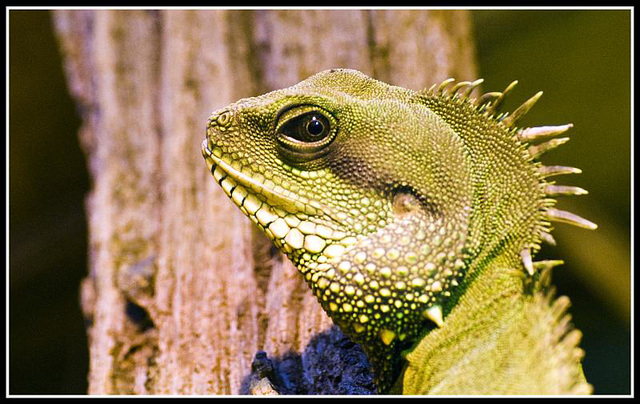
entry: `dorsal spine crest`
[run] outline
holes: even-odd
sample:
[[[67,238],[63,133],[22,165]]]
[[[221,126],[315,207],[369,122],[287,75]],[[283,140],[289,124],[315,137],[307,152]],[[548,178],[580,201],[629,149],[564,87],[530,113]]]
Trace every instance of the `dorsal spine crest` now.
[[[580,169],[562,166],[545,166],[537,160],[543,154],[567,142],[569,137],[555,138],[573,127],[572,124],[523,128],[517,127],[516,123],[526,115],[544,93],[538,92],[515,109],[513,113],[502,112],[498,109],[519,82],[514,80],[501,92],[488,92],[476,97],[470,97],[471,92],[484,80],[454,82],[456,79],[449,78],[420,93],[425,97],[459,105],[467,103],[473,105],[475,111],[490,120],[501,125],[505,133],[521,150],[523,159],[535,168],[534,176],[538,181],[540,194],[539,209],[540,214],[531,240],[524,243],[520,251],[520,257],[527,272],[532,276],[536,267],[531,255],[539,250],[542,241],[555,246],[555,240],[551,235],[551,222],[561,222],[575,225],[583,228],[596,229],[595,224],[579,216],[555,208],[556,201],[555,197],[586,195],[588,192],[582,188],[574,186],[556,185],[555,181],[546,181],[545,178],[557,175],[582,173]]]

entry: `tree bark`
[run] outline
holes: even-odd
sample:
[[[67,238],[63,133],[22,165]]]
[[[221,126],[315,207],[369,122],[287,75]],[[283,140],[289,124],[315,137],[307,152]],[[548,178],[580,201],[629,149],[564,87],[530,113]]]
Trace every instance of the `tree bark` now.
[[[238,99],[289,86],[321,70],[338,67],[353,68],[392,84],[420,90],[448,77],[464,80],[476,79],[469,15],[464,11],[353,10],[161,10],[61,10],[55,12],[55,26],[63,53],[69,86],[78,104],[84,123],[79,136],[86,154],[93,184],[86,203],[90,237],[90,273],[82,285],[81,304],[86,317],[90,346],[89,394],[238,394],[258,349],[275,356],[302,351],[313,336],[332,325],[295,269],[226,197],[208,173],[200,151],[209,113]]]

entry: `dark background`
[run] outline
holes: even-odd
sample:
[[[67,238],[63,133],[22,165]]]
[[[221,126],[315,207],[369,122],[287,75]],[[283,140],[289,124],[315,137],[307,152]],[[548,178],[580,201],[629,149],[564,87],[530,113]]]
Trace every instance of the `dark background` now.
[[[500,91],[514,79],[520,80],[505,110],[510,110],[542,88],[546,93],[521,124],[528,126],[574,123],[570,143],[544,156],[544,163],[581,167],[583,175],[560,178],[560,183],[588,188],[590,195],[561,201],[558,208],[570,210],[601,225],[595,232],[559,225],[554,233],[559,246],[545,247],[540,257],[563,258],[567,264],[553,272],[558,292],[571,297],[574,323],[583,333],[584,371],[596,394],[630,394],[630,76],[630,11],[472,11],[480,76],[485,78],[484,91]],[[14,394],[85,394],[87,389],[88,357],[86,335],[79,305],[79,283],[87,272],[87,236],[84,201],[90,185],[84,157],[78,143],[79,117],[67,90],[49,11],[13,10],[9,12],[9,182],[9,282],[9,393]]]

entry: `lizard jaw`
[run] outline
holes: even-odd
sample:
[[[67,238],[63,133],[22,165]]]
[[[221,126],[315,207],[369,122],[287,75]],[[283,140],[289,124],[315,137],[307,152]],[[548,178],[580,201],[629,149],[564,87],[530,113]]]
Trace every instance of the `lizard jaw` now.
[[[273,188],[253,177],[249,173],[238,170],[225,160],[221,151],[205,140],[202,145],[202,152],[211,173],[224,191],[250,220],[259,225],[272,240],[277,247],[287,254],[296,262],[295,257],[305,252],[322,255],[327,259],[338,259],[344,251],[357,242],[357,238],[338,230],[334,230],[327,226],[310,221],[308,217],[325,215],[332,218],[328,207],[274,186]],[[303,273],[308,272],[306,268],[299,268]]]
[[[202,144],[202,152],[210,171],[226,192],[228,187],[232,188],[236,183],[258,195],[262,195],[268,204],[277,207],[281,208],[290,213],[302,213],[312,216],[320,215],[324,214],[330,216],[328,208],[315,201],[299,196],[284,189],[278,189],[278,186],[271,188],[268,183],[259,181],[250,175],[235,168],[223,158],[222,152],[216,153],[210,149],[207,139]],[[228,185],[224,185],[226,180]],[[229,178],[234,181],[228,181]]]

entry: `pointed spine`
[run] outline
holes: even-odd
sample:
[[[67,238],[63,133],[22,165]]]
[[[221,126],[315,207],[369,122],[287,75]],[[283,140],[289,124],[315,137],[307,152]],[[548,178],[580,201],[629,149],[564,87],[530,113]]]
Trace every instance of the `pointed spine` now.
[[[534,271],[530,248],[526,248],[522,250],[521,249],[520,255],[524,266],[526,270],[530,276],[533,276],[534,272]]]
[[[468,98],[471,92],[479,85],[484,82],[484,79],[478,79],[473,82],[470,83],[467,88],[462,94],[461,92],[461,97],[466,98]]]
[[[548,141],[544,143],[538,144],[540,145],[530,146],[528,149],[530,155],[533,158],[537,157],[569,141],[571,139],[565,136],[564,138],[554,139]]]
[[[546,211],[547,218],[552,221],[565,223],[592,230],[595,230],[598,226],[594,223],[590,221],[572,213],[553,208],[548,208]]]
[[[563,265],[565,261],[559,260],[543,260],[539,261],[533,262],[533,268],[536,270],[541,270],[550,269],[556,266]]]
[[[466,87],[463,93],[458,94],[462,98],[467,98],[471,91],[485,80],[479,79],[473,82],[467,81],[463,81],[455,84],[448,92],[453,96],[455,96],[459,90]]]
[[[489,104],[494,100],[498,98],[501,94],[500,92],[489,92],[480,96],[477,100],[477,105],[478,105],[482,107],[488,107],[488,103]]]
[[[449,78],[440,83],[436,91],[436,93],[442,93],[447,86],[455,80],[454,78]]]
[[[584,195],[588,194],[588,191],[582,188],[573,186],[569,186],[555,185],[548,184],[545,187],[544,193],[550,196],[563,196],[576,195],[574,196]]]
[[[550,137],[556,136],[561,134],[573,127],[573,124],[565,124],[567,125],[555,126],[550,126],[532,127],[524,129],[518,132],[518,136],[519,140],[524,142],[528,142]]]
[[[426,318],[432,321],[440,328],[444,325],[443,318],[442,307],[438,305],[435,305],[425,310],[423,313]]]
[[[505,98],[513,89],[517,84],[518,82],[519,81],[515,80],[503,91],[493,103],[493,104],[488,107],[487,108],[487,114],[492,115],[496,113],[500,105]]]
[[[544,178],[549,177],[557,175],[574,174],[579,174],[583,171],[578,168],[563,166],[539,166],[538,171]]]
[[[465,87],[471,85],[472,83],[468,81],[462,81],[457,83],[450,89],[449,93],[453,95],[454,94],[460,89],[463,87]]]
[[[512,126],[520,119],[528,113],[531,108],[532,108],[542,95],[543,94],[542,90],[533,96],[524,103],[519,107],[509,116],[502,121],[507,126]]]
[[[540,235],[542,241],[552,246],[556,246],[557,245],[556,241],[553,236],[549,233],[545,232],[542,232]]]

